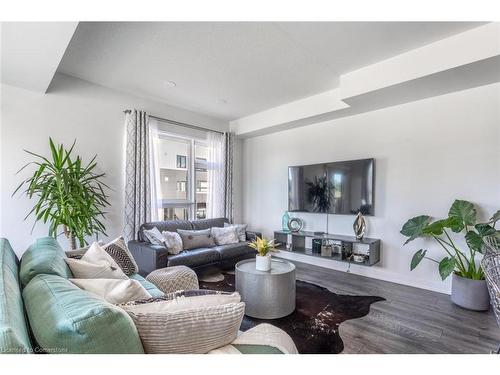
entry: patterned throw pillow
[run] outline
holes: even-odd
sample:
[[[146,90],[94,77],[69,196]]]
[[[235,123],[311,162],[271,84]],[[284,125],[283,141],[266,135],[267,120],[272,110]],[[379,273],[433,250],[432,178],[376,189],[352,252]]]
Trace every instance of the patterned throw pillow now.
[[[216,246],[210,229],[200,230],[184,230],[178,229],[177,231],[180,236],[182,240],[184,250],[188,250],[202,248],[208,248]]]
[[[139,272],[138,266],[128,248],[123,237],[119,237],[103,246],[104,250],[111,256],[127,276],[134,274]]]
[[[240,242],[239,241],[237,230],[237,228],[233,226],[223,228],[217,227],[212,227],[211,232],[217,245],[225,245],[232,244]]]
[[[162,233],[155,227],[151,228],[153,229],[146,230],[148,229],[143,230],[143,234],[147,241],[154,245],[162,245],[164,240]]]
[[[162,233],[164,241],[163,243],[164,245],[167,249],[169,254],[174,255],[179,254],[183,249],[183,243],[181,238],[179,234],[176,232],[163,231]]]
[[[238,235],[239,241],[242,242],[246,241],[246,236],[247,224],[234,224],[224,223],[224,227],[236,227]]]

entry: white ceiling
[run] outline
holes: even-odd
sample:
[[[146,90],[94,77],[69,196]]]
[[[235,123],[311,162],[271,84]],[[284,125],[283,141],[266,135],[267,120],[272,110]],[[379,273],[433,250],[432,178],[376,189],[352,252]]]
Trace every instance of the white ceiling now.
[[[46,91],[57,69],[63,55],[77,27],[78,22],[1,22],[1,47],[0,60],[1,72],[0,76],[2,83],[40,92]]]
[[[60,72],[118,90],[150,98],[223,119],[231,120],[332,89],[337,86],[340,75],[481,25],[481,23],[457,22],[297,22],[290,23],[264,22],[251,23],[181,22],[111,22],[97,23],[82,22],[78,27],[59,67]],[[170,87],[165,81],[174,81],[178,86]]]

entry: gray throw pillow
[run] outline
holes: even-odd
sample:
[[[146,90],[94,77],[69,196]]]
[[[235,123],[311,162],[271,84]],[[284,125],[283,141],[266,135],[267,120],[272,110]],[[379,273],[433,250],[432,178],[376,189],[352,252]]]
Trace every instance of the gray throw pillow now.
[[[246,241],[246,236],[247,224],[234,224],[224,223],[224,227],[236,227],[236,228],[238,235],[239,241],[242,242]]]
[[[188,250],[202,248],[208,248],[216,246],[215,242],[211,233],[211,229],[201,230],[183,230],[179,229],[177,230],[182,240],[184,250]]]

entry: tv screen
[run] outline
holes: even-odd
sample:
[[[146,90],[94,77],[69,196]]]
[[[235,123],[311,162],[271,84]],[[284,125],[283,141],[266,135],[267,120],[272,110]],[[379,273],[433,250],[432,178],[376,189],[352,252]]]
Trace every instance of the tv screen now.
[[[289,167],[288,176],[288,210],[292,212],[305,212],[339,214],[356,214],[361,211],[363,215],[374,215],[374,159],[357,160]]]

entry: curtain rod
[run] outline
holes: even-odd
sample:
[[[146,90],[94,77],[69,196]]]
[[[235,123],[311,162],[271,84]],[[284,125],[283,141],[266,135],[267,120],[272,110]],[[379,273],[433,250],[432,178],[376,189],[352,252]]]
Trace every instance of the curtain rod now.
[[[160,121],[169,123],[171,124],[189,128],[202,131],[207,131],[216,133],[220,134],[224,134],[224,132],[219,131],[206,128],[199,126],[189,124],[172,120],[167,119],[151,115],[148,115],[149,117]],[[133,111],[129,110],[125,110],[122,112],[126,113],[130,113]]]

